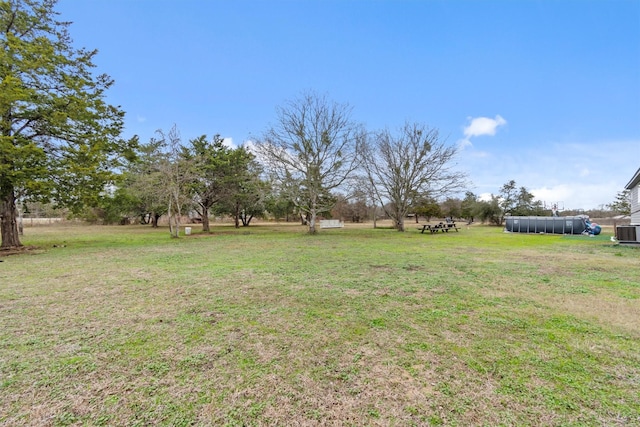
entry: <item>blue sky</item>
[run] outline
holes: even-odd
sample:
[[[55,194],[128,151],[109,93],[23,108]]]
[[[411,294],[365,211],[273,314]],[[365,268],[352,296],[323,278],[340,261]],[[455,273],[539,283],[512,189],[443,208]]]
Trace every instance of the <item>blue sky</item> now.
[[[76,45],[98,50],[97,69],[112,76],[116,82],[107,99],[127,112],[125,136],[138,135],[146,142],[157,129],[169,130],[175,123],[185,141],[203,134],[220,134],[236,145],[259,137],[276,119],[276,107],[310,89],[353,107],[353,118],[371,130],[399,128],[405,121],[420,122],[438,129],[448,143],[459,145],[458,167],[469,174],[475,194],[497,193],[502,185],[512,179],[546,203],[558,202],[567,209],[592,209],[611,202],[640,166],[640,0],[530,1],[443,1],[325,0],[321,1],[111,0],[59,0],[60,19],[73,22],[70,31]]]

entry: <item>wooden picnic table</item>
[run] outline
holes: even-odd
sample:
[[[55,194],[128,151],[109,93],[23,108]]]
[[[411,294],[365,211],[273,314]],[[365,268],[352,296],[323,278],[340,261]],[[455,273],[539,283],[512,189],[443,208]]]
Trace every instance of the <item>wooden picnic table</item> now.
[[[428,224],[424,224],[417,229],[421,231],[421,235],[428,231],[432,233],[430,234],[437,233],[438,231],[447,232],[451,229],[455,229],[458,233],[459,229],[454,222],[450,223],[441,223],[434,225]]]
[[[432,233],[436,232],[437,230],[431,228],[433,227],[429,224],[424,224],[420,227],[418,227],[418,231],[419,229],[423,235],[425,231],[429,231]]]

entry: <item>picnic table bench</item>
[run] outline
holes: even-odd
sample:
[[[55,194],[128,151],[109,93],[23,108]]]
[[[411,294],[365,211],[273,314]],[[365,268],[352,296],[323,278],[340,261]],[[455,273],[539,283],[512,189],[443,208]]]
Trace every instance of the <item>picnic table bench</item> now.
[[[451,229],[455,229],[458,233],[459,229],[454,222],[449,223],[441,223],[434,225],[428,224],[424,224],[417,229],[421,231],[421,234],[423,234],[427,231],[431,232],[431,234],[439,232],[437,231],[447,232]]]

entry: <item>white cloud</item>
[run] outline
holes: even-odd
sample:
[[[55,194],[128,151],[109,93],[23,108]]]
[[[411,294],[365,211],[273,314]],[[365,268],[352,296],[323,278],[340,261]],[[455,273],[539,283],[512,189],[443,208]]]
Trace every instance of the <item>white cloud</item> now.
[[[613,195],[617,194],[618,188],[614,182],[591,182],[577,181],[573,184],[561,184],[549,187],[545,187],[535,188],[530,190],[537,200],[543,201],[546,205],[557,204],[560,209],[587,209],[600,208],[614,200]]]
[[[485,136],[494,136],[496,133],[499,127],[506,125],[507,121],[500,115],[496,115],[495,118],[484,117],[468,118],[468,125],[464,127],[463,132],[465,137],[458,141],[459,148],[462,149],[473,145],[470,140],[472,137]]]
[[[233,138],[229,137],[224,137],[222,141],[223,145],[224,145],[230,148],[234,149],[236,148],[233,142]]]
[[[487,135],[492,136],[496,134],[498,127],[506,125],[507,121],[499,115],[496,115],[495,119],[493,119],[486,117],[468,118],[470,121],[469,125],[464,128],[464,134],[467,140],[472,137]]]
[[[457,141],[458,145],[458,149],[460,150],[464,150],[467,147],[471,147],[472,145],[472,143],[467,139],[461,139]]]
[[[142,123],[146,122],[146,118],[142,116],[138,115],[137,117],[137,121],[138,123]]]
[[[472,153],[472,157],[479,158],[487,158],[491,156],[491,155],[489,152],[485,151],[475,151]]]
[[[634,147],[640,147],[640,139],[619,140],[573,141],[562,142],[541,140],[534,143],[520,145],[518,150],[505,149],[505,145],[491,144],[484,148],[488,154],[483,156],[478,149],[468,150],[465,155],[459,157],[459,167],[468,172],[472,186],[468,189],[477,194],[489,193],[498,194],[502,185],[510,180],[515,180],[517,185],[526,187],[537,199],[549,204],[564,202],[565,209],[594,209],[613,202],[618,192],[622,191],[638,168],[638,157],[631,154],[636,152]]]
[[[535,199],[543,202],[547,205],[556,204],[561,208],[565,203],[575,199],[575,195],[578,189],[574,186],[570,186],[566,184],[561,184],[550,187],[542,186],[544,187],[530,189],[530,192],[534,195]],[[574,207],[580,207],[579,205]],[[574,206],[571,206],[572,209]]]
[[[244,141],[242,145],[244,146],[247,151],[253,154],[257,154],[257,152],[255,148],[255,144],[253,140],[249,139],[248,139]]]
[[[478,196],[478,200],[483,201],[491,201],[492,199],[492,193],[482,193]]]

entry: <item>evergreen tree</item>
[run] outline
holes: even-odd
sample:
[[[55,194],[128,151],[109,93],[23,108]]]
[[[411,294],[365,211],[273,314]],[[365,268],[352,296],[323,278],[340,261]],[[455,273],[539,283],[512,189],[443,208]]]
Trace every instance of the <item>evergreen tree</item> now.
[[[0,216],[2,248],[20,247],[16,216],[16,201],[54,201],[56,205],[69,207],[72,212],[78,212],[89,203],[95,205],[105,185],[112,177],[112,170],[122,154],[134,155],[129,146],[134,144],[119,139],[123,123],[124,112],[104,101],[105,92],[114,82],[108,75],[94,75],[94,57],[98,51],[75,48],[68,32],[69,22],[58,21],[54,0],[0,0]]]
[[[617,193],[615,201],[606,206],[613,211],[623,215],[631,215],[631,190],[624,190]]]

